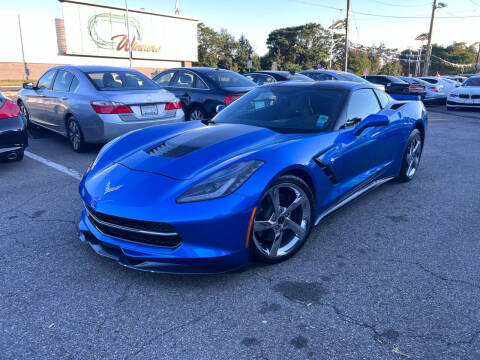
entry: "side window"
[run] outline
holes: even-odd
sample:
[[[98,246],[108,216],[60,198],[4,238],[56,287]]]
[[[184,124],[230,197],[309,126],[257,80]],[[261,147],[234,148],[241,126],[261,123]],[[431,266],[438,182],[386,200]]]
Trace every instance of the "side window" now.
[[[37,85],[36,87],[40,89],[46,89],[50,88],[52,81],[56,72],[56,70],[51,70],[49,71],[48,71],[38,80]]]
[[[70,72],[62,70],[59,70],[55,79],[53,86],[53,90],[55,91],[64,92],[68,92],[69,89],[73,78],[73,76]]]
[[[370,114],[374,114],[380,111],[380,106],[378,101],[372,89],[361,89],[354,91],[351,95],[348,106],[347,117],[346,123],[341,128],[346,128],[357,125],[359,123]]]
[[[256,82],[259,86],[262,85],[276,82],[276,81],[272,76],[264,74],[257,74],[257,77]]]
[[[248,74],[244,75],[244,76],[250,80],[255,82],[255,74]]]
[[[333,77],[330,75],[321,73],[319,74],[313,74],[312,77],[314,80],[318,81],[333,80]]]
[[[76,92],[79,86],[79,79],[78,81],[77,77],[73,76],[73,77],[69,90],[69,92]]]
[[[386,93],[378,89],[374,89],[375,94],[376,94],[379,101],[382,109],[389,103],[391,99],[389,95]]]
[[[199,76],[195,76],[195,88],[200,89],[208,89],[208,87],[205,83]]]
[[[195,79],[193,74],[188,72],[183,71],[179,71],[174,81],[173,86],[177,87],[192,88],[193,88],[194,81]]]
[[[170,71],[167,71],[157,75],[157,76],[152,79],[159,85],[162,86],[169,86],[170,82],[173,77],[175,73],[174,69]]]

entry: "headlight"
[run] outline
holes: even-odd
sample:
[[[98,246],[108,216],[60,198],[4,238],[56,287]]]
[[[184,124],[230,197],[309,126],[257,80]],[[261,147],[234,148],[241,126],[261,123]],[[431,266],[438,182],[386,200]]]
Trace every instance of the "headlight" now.
[[[264,163],[264,161],[258,160],[251,160],[247,161],[241,161],[228,166],[216,172],[192,187],[179,197],[176,199],[177,203],[184,203],[209,200],[226,196],[233,193],[255,173]]]

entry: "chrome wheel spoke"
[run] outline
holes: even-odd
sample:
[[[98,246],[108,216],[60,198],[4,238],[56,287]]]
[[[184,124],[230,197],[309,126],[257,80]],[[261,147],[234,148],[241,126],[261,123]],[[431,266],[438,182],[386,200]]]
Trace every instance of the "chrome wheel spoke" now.
[[[269,193],[272,203],[275,214],[280,214],[280,206],[279,189],[277,188],[273,188]]]
[[[298,224],[289,218],[286,218],[285,221],[286,227],[292,231],[298,238],[302,239],[305,235],[305,229],[303,228]]]
[[[276,223],[275,223],[271,221],[257,221],[257,219],[254,223],[254,231],[257,232],[268,230],[274,228],[274,227]]]
[[[303,194],[298,193],[296,198],[293,201],[287,208],[285,211],[285,213],[289,214],[299,206],[303,205],[304,204],[306,200],[304,196],[301,195]]]
[[[277,256],[283,237],[283,231],[280,231],[275,233],[275,237],[274,239],[271,247],[269,253],[270,256]]]

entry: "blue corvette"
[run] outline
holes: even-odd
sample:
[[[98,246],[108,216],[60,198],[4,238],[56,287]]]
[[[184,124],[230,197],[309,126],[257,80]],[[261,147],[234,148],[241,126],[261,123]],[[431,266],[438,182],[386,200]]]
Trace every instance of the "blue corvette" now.
[[[369,84],[335,81],[319,82],[282,82],[255,88],[208,121],[195,121],[154,126],[126,134],[105,145],[82,179],[79,189],[84,205],[79,226],[81,240],[88,243],[98,254],[111,258],[128,267],[149,271],[188,273],[196,272],[211,273],[227,271],[247,264],[252,257],[270,263],[280,262],[294,255],[306,241],[313,227],[329,214],[365,192],[393,179],[404,182],[412,179],[418,169],[427,127],[427,113],[422,103],[406,96],[396,100]]]

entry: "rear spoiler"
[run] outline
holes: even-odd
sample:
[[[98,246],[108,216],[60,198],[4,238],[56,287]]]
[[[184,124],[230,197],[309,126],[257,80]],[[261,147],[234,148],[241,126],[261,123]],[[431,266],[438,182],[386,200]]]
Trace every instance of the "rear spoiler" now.
[[[421,100],[419,96],[413,95],[392,94],[389,94],[393,99],[401,101],[409,100],[410,101],[419,101]]]

